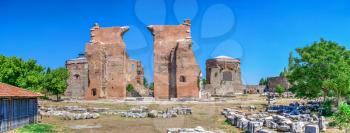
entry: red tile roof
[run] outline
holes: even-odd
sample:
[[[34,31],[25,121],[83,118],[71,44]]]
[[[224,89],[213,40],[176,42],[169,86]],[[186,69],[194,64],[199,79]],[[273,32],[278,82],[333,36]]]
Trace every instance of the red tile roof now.
[[[32,91],[27,90],[17,87],[3,83],[0,83],[0,97],[39,97],[43,95],[39,93],[30,92]]]

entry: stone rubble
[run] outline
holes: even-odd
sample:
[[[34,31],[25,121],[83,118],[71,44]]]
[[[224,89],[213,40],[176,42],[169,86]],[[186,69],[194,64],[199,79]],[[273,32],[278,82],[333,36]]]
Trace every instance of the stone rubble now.
[[[168,109],[164,111],[160,111],[154,110],[148,111],[150,110],[146,107],[143,106],[136,108],[133,108],[127,111],[121,112],[121,116],[123,117],[138,118],[147,118],[145,117],[154,118],[171,118],[176,117],[179,115],[191,115],[192,113],[192,109],[187,107],[177,107]]]
[[[248,113],[246,114],[231,108],[225,108],[222,113],[230,123],[231,125],[249,133],[259,133],[257,132],[266,133],[274,132],[272,130],[276,130],[279,132],[303,133],[303,131],[313,131],[307,133],[318,133],[318,130],[325,131],[326,129],[326,122],[324,117],[319,117],[313,114],[303,114],[308,111],[304,110],[318,110],[319,105],[315,104],[309,104],[305,106],[300,106],[296,104],[292,104],[289,106],[278,106],[268,107],[267,112],[253,113]],[[289,113],[298,110],[298,112],[300,107],[304,109],[300,109],[300,113],[294,114],[296,113]],[[311,127],[310,124],[314,124]],[[266,130],[270,128],[271,130]]]
[[[76,106],[67,106],[63,107],[59,107],[55,108],[51,107],[47,108],[41,108],[39,111],[40,115],[45,116],[54,116],[59,117],[63,120],[73,120],[90,119],[96,119],[100,117],[100,114],[98,113],[92,113],[87,111],[87,109]]]
[[[95,119],[99,118],[101,114],[104,115],[119,115],[123,117],[138,118],[171,118],[176,117],[180,115],[191,115],[192,113],[192,109],[187,107],[176,107],[168,109],[164,111],[150,110],[146,107],[144,106],[136,107],[132,108],[127,111],[123,110],[112,110],[108,108],[84,108],[77,106],[66,106],[62,107],[47,107],[49,108],[42,107],[38,110],[42,116],[56,116],[61,118],[65,120],[70,120],[91,119]]]

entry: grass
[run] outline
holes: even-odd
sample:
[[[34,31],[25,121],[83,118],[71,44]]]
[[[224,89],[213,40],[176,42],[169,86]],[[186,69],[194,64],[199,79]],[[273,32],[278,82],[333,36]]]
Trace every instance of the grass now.
[[[102,133],[114,131],[119,132],[146,133],[150,132],[153,133],[164,133],[167,128],[177,128],[181,127],[186,128],[193,128],[197,126],[201,126],[210,131],[232,133],[241,133],[241,130],[231,125],[221,113],[222,110],[227,107],[234,108],[243,112],[251,113],[251,111],[247,109],[240,109],[240,105],[248,106],[253,105],[258,109],[252,112],[260,112],[264,110],[267,103],[266,98],[258,95],[247,95],[243,96],[238,96],[232,99],[234,102],[226,103],[200,103],[196,104],[188,103],[159,104],[155,103],[146,104],[141,106],[146,106],[151,110],[164,110],[168,108],[180,106],[187,106],[192,108],[193,114],[169,119],[157,118],[147,118],[143,119],[127,118],[119,116],[101,115],[100,119],[92,119],[69,121],[60,119],[56,117],[43,117],[42,122],[50,124],[54,126],[54,132],[91,132]],[[119,110],[126,110],[130,108],[139,106],[141,105],[136,105],[125,103],[99,102],[101,101],[93,102],[89,101],[79,102],[59,102],[41,101],[40,104],[47,107],[52,106],[80,106],[86,108],[96,107],[103,108],[107,108]],[[81,125],[97,125],[97,124],[101,125],[101,128],[91,129],[71,129],[70,126]],[[294,101],[300,101],[300,99],[282,98],[275,101],[279,104],[288,104]],[[327,133],[338,133],[339,129],[327,129]],[[40,133],[42,131],[36,131]]]
[[[27,125],[22,128],[18,129],[17,131],[20,133],[53,133],[55,132],[54,127],[53,125],[47,124],[29,124],[31,125]]]

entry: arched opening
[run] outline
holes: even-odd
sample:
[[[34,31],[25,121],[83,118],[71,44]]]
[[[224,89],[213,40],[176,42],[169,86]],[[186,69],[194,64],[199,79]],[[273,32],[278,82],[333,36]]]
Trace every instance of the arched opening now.
[[[93,88],[92,91],[92,96],[96,96],[97,94],[96,88]]]
[[[75,74],[74,77],[75,79],[79,79],[80,77],[80,75],[79,74]]]
[[[180,76],[180,82],[186,82],[186,77],[184,76]]]

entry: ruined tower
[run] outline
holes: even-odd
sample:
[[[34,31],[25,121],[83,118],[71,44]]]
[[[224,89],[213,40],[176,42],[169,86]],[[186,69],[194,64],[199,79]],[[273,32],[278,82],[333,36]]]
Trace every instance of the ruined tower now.
[[[66,67],[68,70],[70,75],[68,81],[67,80],[68,85],[66,90],[64,95],[68,97],[80,99],[84,97],[86,90],[88,86],[88,64],[87,59],[86,59],[84,54],[79,54],[78,58],[68,60],[67,62],[66,60]]]
[[[207,92],[208,92],[213,96],[231,96],[235,94],[242,94],[244,89],[241,78],[240,61],[241,60],[225,56],[219,56],[212,59],[208,59],[206,62],[206,76],[207,84],[205,87]]]
[[[199,98],[199,92],[198,81],[200,70],[195,58],[194,54],[192,50],[192,41],[190,31],[190,20],[185,20],[183,24],[179,25],[164,26],[162,25],[152,25],[147,28],[152,32],[154,41],[154,97],[157,99],[184,98]]]
[[[128,32],[128,27],[121,27],[101,28],[98,24],[94,24],[96,25],[91,29],[91,41],[86,46],[86,56],[88,61],[89,67],[89,86],[87,91],[85,95],[86,99],[111,98],[123,99],[126,95],[126,70],[128,59],[127,55],[125,51],[125,45],[123,41],[122,36],[127,30]]]

